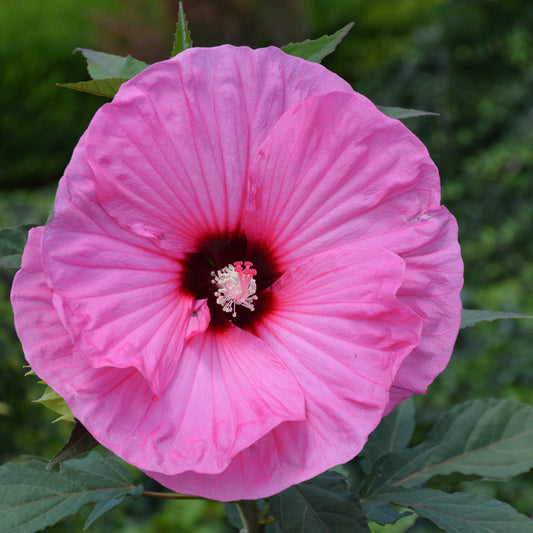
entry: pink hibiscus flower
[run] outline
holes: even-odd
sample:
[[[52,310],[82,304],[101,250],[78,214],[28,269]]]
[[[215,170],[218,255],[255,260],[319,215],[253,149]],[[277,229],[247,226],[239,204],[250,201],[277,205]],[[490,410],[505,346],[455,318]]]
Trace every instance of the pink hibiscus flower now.
[[[191,49],[153,66],[122,86],[114,100],[100,108],[78,145],[58,189],[53,220],[31,231],[12,293],[16,325],[27,359],[38,375],[64,397],[71,410],[100,443],[173,490],[220,500],[252,499],[268,496],[356,456],[386,411],[415,392],[422,393],[447,364],[460,323],[462,267],[455,220],[441,204],[438,172],[421,142],[399,122],[386,117],[344,81],[321,66],[289,56],[274,48],[254,50],[224,46],[210,49]]]

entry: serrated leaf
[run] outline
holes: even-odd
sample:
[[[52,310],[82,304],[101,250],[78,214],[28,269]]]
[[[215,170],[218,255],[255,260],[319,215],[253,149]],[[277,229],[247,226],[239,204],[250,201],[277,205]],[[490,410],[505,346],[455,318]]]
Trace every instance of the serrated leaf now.
[[[356,497],[348,488],[346,478],[335,472],[326,472],[312,479],[294,486],[270,498],[272,514],[275,518],[281,533],[370,533],[367,519]]]
[[[28,236],[28,231],[35,225],[18,225],[8,228],[0,229],[0,268],[10,269],[12,268],[16,269],[20,268],[22,255]]]
[[[388,453],[402,450],[406,448],[412,436],[415,426],[415,413],[413,400],[410,398],[397,406],[389,415],[382,419],[378,427],[371,433],[365,446],[359,456],[359,461],[365,472],[368,472],[372,464],[380,457]]]
[[[109,98],[113,98],[122,84],[129,80],[125,78],[111,78],[107,79],[102,79],[68,83],[59,83],[56,85],[69,89],[75,90]]]
[[[386,115],[391,118],[398,119],[404,119],[413,117],[426,116],[439,116],[439,114],[437,113],[419,110],[403,108],[386,106],[376,106],[380,111]]]
[[[474,475],[491,479],[505,480],[527,471],[533,467],[533,406],[504,400],[484,399],[470,402],[455,407],[441,417],[432,429],[423,445],[440,444],[431,454],[426,456],[419,469],[404,477],[396,479],[396,483],[406,486],[420,485],[434,476],[450,475],[456,472],[465,475]]]
[[[103,80],[113,78],[121,78],[130,79],[141,72],[150,65],[146,63],[138,60],[129,55],[125,57],[87,49],[77,48],[75,52],[81,52],[87,61],[87,66],[89,74],[93,80]]]
[[[80,454],[91,450],[99,444],[97,441],[77,419],[68,441],[54,456],[49,462],[46,469],[49,469],[56,464],[67,460]]]
[[[60,520],[77,512],[82,505],[93,503],[100,504],[98,517],[111,505],[105,502],[116,501],[129,494],[137,496],[142,489],[133,485],[129,470],[114,457],[104,457],[96,452],[91,452],[86,458],[67,461],[62,464],[59,472],[45,470],[46,463],[34,460],[21,464],[8,463],[0,467],[0,533],[31,533],[52,525]]]
[[[462,314],[461,329],[473,326],[480,322],[487,321],[491,321],[503,319],[531,319],[533,316],[517,313],[493,311],[473,310],[463,309]]]
[[[193,45],[186,18],[183,8],[182,2],[180,0],[179,4],[178,19],[174,36],[173,51],[172,49],[171,57],[172,57],[185,50],[192,47]]]
[[[355,24],[352,22],[343,27],[331,36],[325,35],[315,40],[308,40],[298,43],[290,43],[281,47],[283,51],[290,55],[302,58],[309,61],[319,63],[328,55],[332,53]]]
[[[441,445],[441,443],[428,442],[414,448],[406,449],[399,452],[388,453],[375,462],[367,475],[363,480],[360,487],[360,497],[367,497],[380,491],[384,490],[384,487],[400,484],[402,480],[410,476],[419,472],[435,452]]]
[[[56,413],[62,415],[53,422],[64,421],[74,422],[76,420],[62,397],[47,384],[43,382],[40,382],[46,385],[46,388],[41,397],[33,402],[42,404],[49,409]]]
[[[368,502],[361,502],[364,511],[368,519],[381,525],[392,524],[403,518],[412,514],[408,511],[400,513],[392,506],[390,502],[376,502],[370,501]]]
[[[507,533],[512,532],[533,533],[533,520],[526,516],[517,512],[514,508],[500,501],[483,496],[467,493],[447,493],[434,489],[414,489],[396,488],[396,489],[376,495],[376,499],[392,502],[403,507],[408,507],[415,511],[418,516],[428,519],[448,533]]]

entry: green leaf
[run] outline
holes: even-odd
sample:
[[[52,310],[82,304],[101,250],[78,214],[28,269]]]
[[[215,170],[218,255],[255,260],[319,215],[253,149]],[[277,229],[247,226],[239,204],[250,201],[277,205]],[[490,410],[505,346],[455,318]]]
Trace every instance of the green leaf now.
[[[378,494],[375,498],[381,501],[387,501],[403,507],[408,507],[415,511],[418,516],[428,519],[448,533],[507,533],[512,532],[533,533],[533,520],[522,514],[503,502],[479,495],[466,493],[455,493],[451,494],[433,489],[413,489],[397,488],[390,491]]]
[[[67,460],[84,452],[89,451],[96,447],[99,443],[77,419],[68,441],[54,456],[49,462],[46,469],[49,469],[56,464]]]
[[[178,22],[177,20],[176,31],[174,37],[173,49],[171,54],[171,58],[172,57],[185,50],[192,47],[193,45],[187,23],[186,17],[183,9],[183,5],[181,1],[179,3]]]
[[[294,486],[270,498],[272,514],[275,518],[282,533],[370,533],[367,519],[355,495],[349,490],[346,479],[341,475],[335,472],[326,472],[312,479]]]
[[[362,502],[362,507],[368,519],[382,525],[391,524],[396,522],[400,519],[413,514],[409,512],[400,513],[388,502],[374,502],[370,501],[368,502]]]
[[[53,422],[64,421],[74,422],[76,420],[62,397],[44,382],[40,382],[46,385],[46,388],[41,397],[33,402],[42,404],[46,407],[56,413],[62,415]]]
[[[412,436],[415,426],[415,413],[413,400],[410,398],[397,406],[389,415],[382,419],[378,427],[371,433],[365,446],[359,456],[360,463],[365,472],[368,472],[371,466],[377,459],[386,454],[392,452],[399,451],[406,448]]]
[[[125,57],[81,48],[77,48],[75,52],[80,51],[86,59],[89,74],[93,80],[116,78],[121,78],[130,79],[141,72],[148,67],[147,63],[135,59],[129,55]]]
[[[105,97],[113,98],[122,84],[128,80],[125,78],[111,78],[107,79],[102,79],[69,83],[57,83],[58,86]]]
[[[8,463],[0,467],[0,533],[31,533],[52,525],[60,520],[77,512],[82,505],[94,503],[97,505],[87,520],[87,525],[111,507],[118,504],[126,495],[139,496],[142,490],[141,486],[134,486],[128,469],[113,456],[105,457],[96,452],[91,452],[86,458],[67,461],[62,464],[59,472],[46,470],[44,461],[33,460],[22,464]]]
[[[280,48],[284,51],[290,55],[302,58],[309,61],[319,63],[328,55],[332,53],[355,24],[352,22],[343,27],[331,36],[325,35],[315,40],[309,40],[299,43],[290,43]]]
[[[516,313],[493,311],[471,310],[463,309],[462,314],[461,329],[473,326],[479,322],[488,321],[492,321],[502,319],[514,319],[533,318],[533,315],[528,315]]]
[[[455,407],[441,417],[432,429],[423,445],[440,444],[419,466],[419,471],[414,471],[403,478],[396,477],[396,483],[407,486],[420,485],[436,475],[449,475],[457,472],[464,475],[474,475],[491,479],[505,480],[527,471],[533,467],[533,406],[504,400],[484,399],[470,402]],[[419,447],[411,449],[416,451]]]
[[[20,268],[22,255],[27,239],[29,229],[35,226],[33,225],[20,225],[9,228],[0,229],[0,268],[9,269],[11,268],[16,269]]]
[[[380,491],[389,486],[401,484],[402,480],[414,474],[416,475],[427,463],[429,459],[439,447],[441,443],[424,443],[416,447],[397,452],[389,453],[383,456],[373,464],[368,474],[363,480],[360,487],[360,497],[367,497]]]
[[[380,111],[386,115],[391,118],[398,119],[404,119],[413,117],[424,116],[439,116],[439,114],[437,113],[425,111],[395,107],[383,106],[376,106]]]

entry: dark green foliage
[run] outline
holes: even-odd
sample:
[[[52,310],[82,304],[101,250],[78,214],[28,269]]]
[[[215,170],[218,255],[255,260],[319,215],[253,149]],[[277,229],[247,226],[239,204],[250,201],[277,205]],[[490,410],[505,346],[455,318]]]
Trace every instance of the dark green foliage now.
[[[334,472],[327,472],[303,483],[296,485],[271,498],[272,513],[282,533],[369,533],[366,516],[354,494],[349,490],[346,478]]]
[[[56,82],[85,79],[85,66],[78,56],[71,55],[76,47],[93,45],[94,31],[90,23],[92,10],[116,3],[97,0],[89,4],[72,2],[68,0],[21,0],[16,2],[1,2],[0,7],[0,63],[2,67],[0,86],[0,171],[0,188],[8,188],[33,186],[57,180],[69,159],[73,148],[101,101],[95,98],[80,96],[57,88]]]
[[[86,459],[68,461],[62,464],[60,472],[47,471],[45,462],[34,460],[20,464],[8,463],[0,467],[0,533],[28,533],[39,530],[77,512],[81,505],[95,503],[94,507],[86,523],[86,527],[108,510],[121,503],[126,495],[141,496],[142,486],[134,487],[128,468],[111,456],[105,458],[93,451]]]

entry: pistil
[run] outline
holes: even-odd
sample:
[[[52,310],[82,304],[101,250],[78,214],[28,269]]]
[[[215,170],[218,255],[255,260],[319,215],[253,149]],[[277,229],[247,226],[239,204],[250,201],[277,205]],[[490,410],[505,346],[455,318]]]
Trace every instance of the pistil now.
[[[242,261],[237,261],[215,272],[211,272],[212,281],[217,287],[215,294],[217,304],[221,305],[224,312],[231,313],[233,317],[237,317],[236,310],[236,306],[240,305],[254,312],[253,301],[257,300],[256,291],[256,282],[254,277],[258,272],[252,268],[253,263],[248,261],[244,262],[244,269]]]

